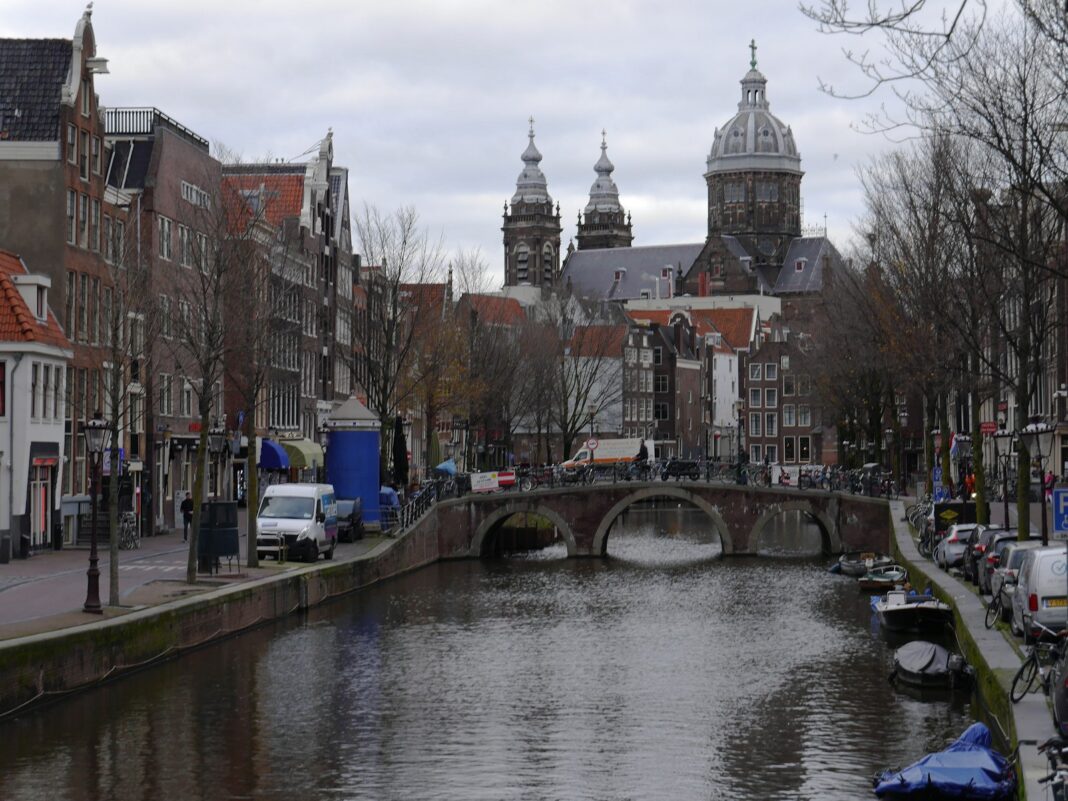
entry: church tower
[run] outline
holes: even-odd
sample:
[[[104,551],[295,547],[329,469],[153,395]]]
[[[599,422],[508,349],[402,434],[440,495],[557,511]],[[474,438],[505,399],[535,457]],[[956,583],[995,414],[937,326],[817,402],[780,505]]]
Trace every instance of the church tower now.
[[[531,118],[527,146],[521,157],[525,165],[517,180],[517,187],[510,203],[505,203],[502,228],[505,260],[505,286],[526,285],[552,287],[557,284],[560,272],[560,241],[561,231],[559,206],[554,210],[552,200],[547,190],[547,181],[539,166],[542,157],[534,143],[533,117]]]
[[[597,177],[591,188],[589,201],[584,210],[585,219],[580,215],[578,223],[577,240],[578,250],[629,247],[633,240],[631,221],[620,204],[618,190],[611,176],[614,166],[608,157],[604,130],[602,130],[601,155],[594,167]]]
[[[715,132],[705,175],[708,192],[708,234],[710,239],[724,235],[735,236],[746,251],[756,257],[756,263],[781,265],[791,239],[800,236],[800,186],[803,172],[791,128],[771,114],[765,92],[767,80],[756,68],[756,44],[751,42],[750,69],[741,81],[741,98],[736,115]]]

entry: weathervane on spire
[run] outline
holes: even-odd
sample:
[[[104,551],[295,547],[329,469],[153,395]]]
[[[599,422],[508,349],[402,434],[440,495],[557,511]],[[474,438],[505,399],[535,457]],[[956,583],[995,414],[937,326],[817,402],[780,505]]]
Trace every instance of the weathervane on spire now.
[[[757,47],[755,43],[755,39],[752,39],[750,43],[749,47],[751,51],[751,59],[750,64],[752,69],[756,69],[757,65],[756,54]]]
[[[529,126],[529,136],[533,138],[534,132],[533,128],[535,120],[532,115],[528,118]]]
[[[606,131],[603,127],[602,130],[602,149],[606,148]]]

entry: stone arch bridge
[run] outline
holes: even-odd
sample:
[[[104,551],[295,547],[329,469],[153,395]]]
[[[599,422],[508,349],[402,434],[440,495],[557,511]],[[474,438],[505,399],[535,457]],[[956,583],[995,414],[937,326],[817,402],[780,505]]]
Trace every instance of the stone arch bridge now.
[[[702,510],[721,541],[724,555],[755,554],[764,525],[781,513],[799,511],[816,523],[822,532],[824,552],[831,553],[854,550],[889,551],[891,521],[888,505],[884,500],[824,491],[730,485],[717,483],[656,481],[582,485],[571,487],[474,495],[439,503],[412,526],[412,533],[436,535],[438,555],[442,558],[478,557],[492,552],[493,542],[503,523],[516,512],[543,516],[554,524],[567,545],[568,557],[605,556],[612,523],[628,508],[641,501],[654,498],[679,500]]]

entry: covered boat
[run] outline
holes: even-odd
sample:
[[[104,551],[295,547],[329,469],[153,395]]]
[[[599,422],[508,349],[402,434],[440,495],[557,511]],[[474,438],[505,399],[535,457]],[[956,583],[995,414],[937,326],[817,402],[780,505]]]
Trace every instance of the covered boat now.
[[[952,623],[952,609],[949,605],[934,598],[930,594],[922,595],[902,590],[892,590],[881,596],[874,596],[871,601],[871,606],[884,629],[890,631],[916,631],[939,630],[946,625]]]
[[[908,572],[906,568],[895,564],[891,564],[880,567],[874,567],[858,579],[858,586],[861,590],[878,591],[886,591],[900,585],[904,585],[908,579]]]
[[[974,723],[945,750],[928,755],[904,769],[884,771],[874,777],[874,792],[879,798],[900,799],[972,799],[976,801],[998,801],[1015,797],[1016,775],[1011,762],[991,748],[991,733],[983,723]]]
[[[972,670],[961,656],[951,653],[941,646],[927,641],[917,640],[905,644],[894,652],[894,669],[890,676],[891,681],[900,682],[911,686],[925,688],[941,688],[957,686],[971,680]]]
[[[848,552],[841,555],[838,560],[839,572],[845,575],[860,577],[875,567],[882,567],[892,564],[893,560],[890,556],[873,552]]]

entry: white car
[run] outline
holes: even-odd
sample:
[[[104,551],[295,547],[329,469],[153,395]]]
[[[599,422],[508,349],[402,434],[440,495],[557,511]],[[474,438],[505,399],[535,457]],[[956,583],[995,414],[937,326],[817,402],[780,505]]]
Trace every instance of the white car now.
[[[937,565],[946,570],[955,567],[961,567],[964,553],[970,538],[978,525],[974,523],[963,523],[950,526],[946,534],[935,546],[932,557]]]
[[[1011,617],[1013,598],[1016,588],[1018,572],[1027,551],[1041,547],[1041,540],[1011,541],[1000,555],[998,566],[991,575],[990,579],[992,596],[1000,595],[1002,610],[1002,618],[1007,620]]]

